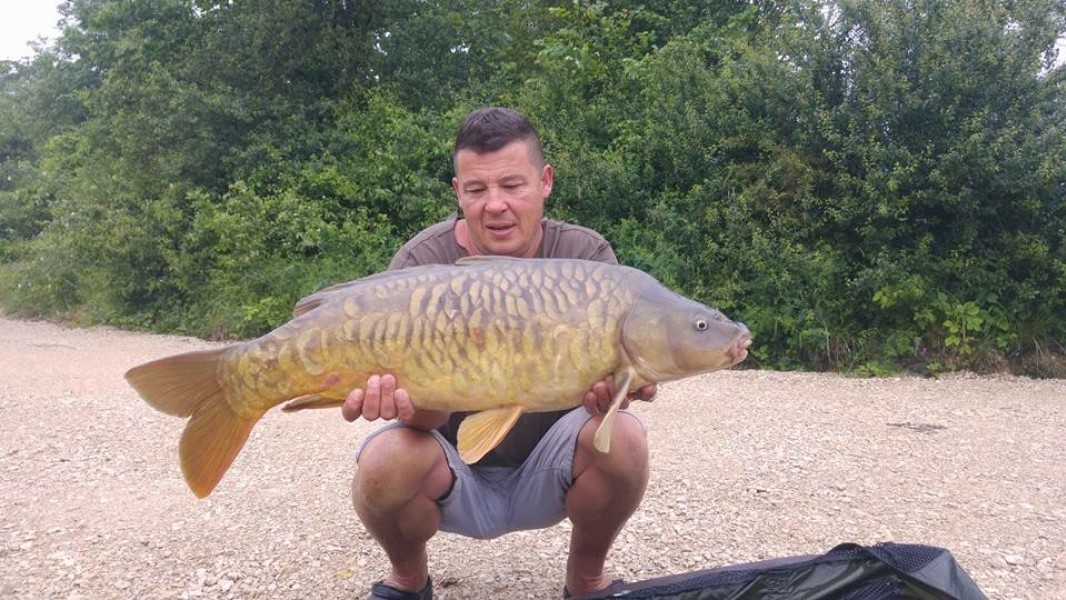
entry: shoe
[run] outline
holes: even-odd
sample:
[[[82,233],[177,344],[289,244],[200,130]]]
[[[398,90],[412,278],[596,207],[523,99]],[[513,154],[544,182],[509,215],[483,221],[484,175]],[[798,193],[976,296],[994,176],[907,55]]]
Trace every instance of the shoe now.
[[[412,592],[398,589],[384,583],[384,581],[379,581],[373,584],[371,590],[370,594],[367,600],[433,600],[432,579],[429,578],[424,588],[418,592]]]
[[[575,600],[593,600],[605,598],[612,598],[625,596],[631,592],[628,585],[622,579],[618,579],[611,582],[609,586],[603,589],[578,596],[572,596],[568,589],[564,585],[563,596],[564,600],[569,600],[572,598]]]

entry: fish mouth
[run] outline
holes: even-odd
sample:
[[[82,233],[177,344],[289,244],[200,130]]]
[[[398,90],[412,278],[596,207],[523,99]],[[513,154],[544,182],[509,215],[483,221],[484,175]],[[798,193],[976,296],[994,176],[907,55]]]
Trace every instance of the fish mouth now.
[[[743,329],[731,345],[726,354],[730,361],[729,367],[735,366],[746,359],[748,355],[748,348],[752,345],[753,341],[752,335],[744,323],[736,323]]]
[[[708,367],[694,372],[685,370],[679,366],[675,365],[676,372],[661,371],[653,367],[650,362],[631,349],[626,339],[622,339],[621,344],[624,353],[640,377],[649,382],[665,382],[700,373],[708,373],[720,370],[729,369],[743,362],[748,356],[748,348],[753,344],[753,338],[745,324],[737,322],[740,330],[724,351],[719,355],[720,359],[715,366]]]

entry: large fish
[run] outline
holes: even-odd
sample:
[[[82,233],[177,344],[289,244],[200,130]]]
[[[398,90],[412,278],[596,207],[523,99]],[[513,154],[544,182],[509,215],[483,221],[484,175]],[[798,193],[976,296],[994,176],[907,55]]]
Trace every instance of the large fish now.
[[[289,400],[283,411],[340,406],[351,389],[364,386],[370,374],[394,373],[417,408],[451,411],[479,411],[463,420],[458,433],[458,448],[464,461],[474,463],[501,441],[523,412],[560,410],[581,404],[584,393],[605,376],[613,375],[616,393],[595,438],[596,449],[607,452],[616,411],[629,390],[733,366],[744,359],[752,339],[747,328],[712,309],[674,293],[646,273],[629,267],[579,260],[476,257],[451,265],[433,265],[386,272],[319,291],[297,303],[293,319],[258,339],[221,348],[172,356],[134,367],[125,378],[151,406],[168,414],[190,418],[180,441],[181,466],[187,483],[199,498],[212,492],[242,447],[255,423],[272,407]]]

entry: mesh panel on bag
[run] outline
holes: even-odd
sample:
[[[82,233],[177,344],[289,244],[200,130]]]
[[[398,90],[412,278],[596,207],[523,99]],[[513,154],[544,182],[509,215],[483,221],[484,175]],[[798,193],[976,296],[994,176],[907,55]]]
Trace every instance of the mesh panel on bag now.
[[[886,562],[895,566],[906,573],[913,573],[919,571],[942,554],[943,550],[933,547],[918,545],[901,545],[893,543],[880,543],[870,547],[869,551]]]

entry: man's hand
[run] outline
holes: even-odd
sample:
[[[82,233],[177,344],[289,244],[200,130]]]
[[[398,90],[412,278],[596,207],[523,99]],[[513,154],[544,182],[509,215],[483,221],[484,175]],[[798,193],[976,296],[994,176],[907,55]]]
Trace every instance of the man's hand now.
[[[614,394],[613,376],[609,376],[599,381],[584,395],[583,403],[587,411],[592,415],[604,413],[608,410]],[[638,390],[631,392],[622,401],[620,409],[627,409],[631,400],[652,401],[657,392],[657,384],[650,384]]]
[[[426,430],[434,429],[445,423],[450,413],[444,411],[418,410],[413,404],[406,390],[399,388],[395,376],[388,374],[380,376],[374,375],[369,378],[365,388],[356,388],[349,393],[342,408],[342,417],[350,422],[361,417],[369,421],[380,419],[389,420],[398,419],[408,426]]]

